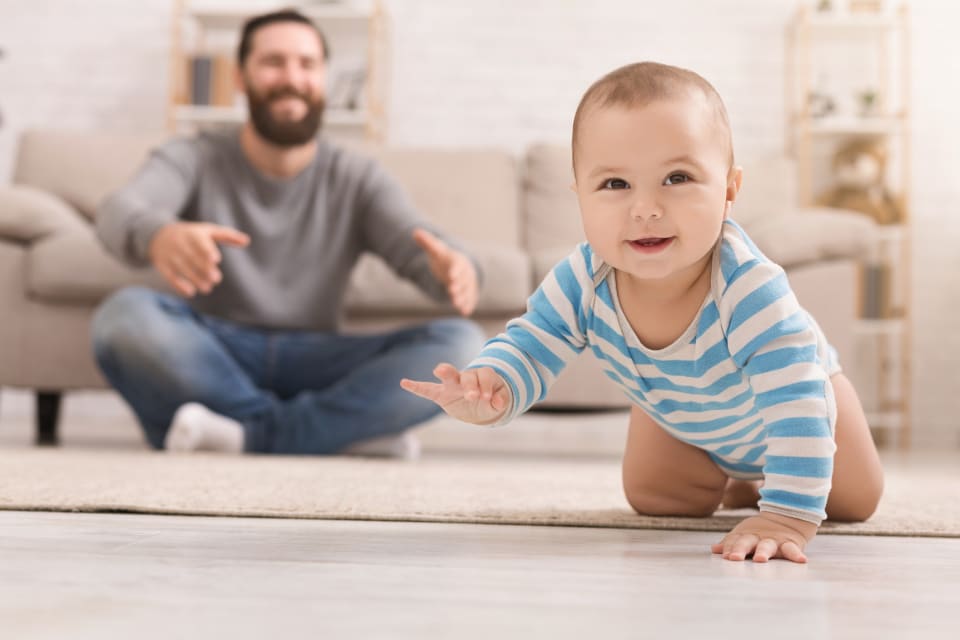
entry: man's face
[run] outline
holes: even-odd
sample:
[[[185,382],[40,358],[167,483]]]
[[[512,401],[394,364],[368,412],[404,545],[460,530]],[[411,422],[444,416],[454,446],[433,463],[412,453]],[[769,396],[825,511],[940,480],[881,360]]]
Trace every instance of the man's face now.
[[[616,269],[644,281],[666,278],[702,263],[719,238],[721,226],[739,184],[739,172],[730,170],[726,130],[718,126],[705,102],[697,96],[654,102],[638,109],[621,106],[597,107],[587,115],[578,134],[576,162],[576,188],[586,237],[601,258]]]
[[[283,147],[299,146],[310,142],[316,135],[320,127],[325,101],[326,68],[321,42],[316,32],[309,26],[294,22],[283,22],[264,26],[254,33],[249,54],[241,71],[241,81],[247,97],[251,121],[258,134],[272,144]]]

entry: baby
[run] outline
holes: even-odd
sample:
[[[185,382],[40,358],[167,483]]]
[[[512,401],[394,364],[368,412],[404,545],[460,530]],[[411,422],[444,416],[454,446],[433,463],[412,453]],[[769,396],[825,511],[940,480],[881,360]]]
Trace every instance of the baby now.
[[[759,506],[759,513],[742,521],[711,549],[729,560],[782,558],[805,563],[804,549],[824,518],[856,522],[872,515],[882,492],[882,469],[860,402],[817,323],[797,302],[782,268],[768,260],[729,215],[741,185],[742,170],[734,165],[731,133],[725,106],[713,86],[692,71],[646,61],[616,69],[592,85],[581,100],[573,124],[573,164],[577,196],[587,241],[554,268],[528,302],[528,313],[508,323],[506,332],[489,341],[477,358],[463,371],[442,363],[434,371],[440,383],[404,380],[402,388],[435,402],[454,418],[482,425],[507,423],[543,397],[566,363],[587,347],[604,363],[607,375],[623,388],[633,404],[623,464],[624,491],[630,506],[643,515],[709,516],[723,503],[726,507]]]

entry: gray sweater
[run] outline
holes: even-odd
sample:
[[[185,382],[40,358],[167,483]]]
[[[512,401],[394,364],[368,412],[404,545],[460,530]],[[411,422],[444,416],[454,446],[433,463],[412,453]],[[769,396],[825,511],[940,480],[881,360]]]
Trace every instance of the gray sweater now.
[[[411,237],[415,228],[424,227],[451,243],[428,224],[424,223],[402,188],[374,160],[340,149],[321,139],[314,160],[297,176],[284,180],[267,177],[252,166],[242,152],[238,127],[218,133],[205,133],[191,139],[176,139],[155,149],[130,182],[104,200],[97,214],[97,233],[109,252],[131,265],[147,265],[149,241],[160,227],[175,221],[204,221],[238,229],[252,236],[248,248],[221,247],[223,280],[209,295],[198,295],[189,302],[196,311],[267,329],[336,331],[348,277],[359,255],[366,250],[381,256],[400,276],[410,279],[435,300],[446,300],[446,291],[430,272],[427,257]]]

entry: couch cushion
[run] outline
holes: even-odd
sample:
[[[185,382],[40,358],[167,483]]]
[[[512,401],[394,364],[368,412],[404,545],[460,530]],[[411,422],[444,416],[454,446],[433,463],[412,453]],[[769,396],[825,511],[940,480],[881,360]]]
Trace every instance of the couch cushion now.
[[[424,216],[457,239],[469,246],[473,243],[485,243],[516,247],[520,246],[519,199],[519,178],[516,160],[509,152],[501,150],[455,150],[377,147],[360,147],[361,151],[378,159],[389,173],[398,179]]]
[[[150,149],[167,138],[167,134],[130,135],[58,131],[28,131],[21,134],[13,182],[48,191],[58,196],[92,220],[99,203],[106,195],[123,184],[143,163]]]
[[[571,187],[574,181],[569,146],[538,144],[530,147],[525,158],[523,206],[524,206],[523,233],[525,246],[533,255],[542,250],[563,247],[569,252],[577,244],[585,239],[576,196]]]
[[[32,242],[56,232],[71,230],[81,230],[89,225],[78,215],[76,210],[69,206],[61,199],[47,192],[31,187],[19,185],[0,187],[0,238],[7,238],[26,243]]]
[[[400,278],[377,256],[365,254],[358,263],[351,276],[346,295],[345,304],[347,313],[353,315],[397,314],[434,314],[440,311],[449,312],[452,306],[433,301],[410,282]],[[531,268],[528,256],[520,250],[512,247],[490,244],[475,245],[472,251],[484,271],[484,285],[481,290],[476,313],[480,316],[491,316],[522,313],[525,309],[527,297],[530,293]]]
[[[94,305],[115,290],[126,285],[139,284],[169,291],[162,279],[151,269],[134,270],[126,267],[105,252],[95,237],[92,227],[64,233],[58,233],[33,244],[27,254],[26,289],[29,296],[49,302]]]
[[[877,233],[875,222],[865,215],[845,210],[822,207],[812,207],[796,210],[788,210],[782,215],[754,221],[743,228],[766,256],[785,268],[829,259],[865,259],[876,245]]]

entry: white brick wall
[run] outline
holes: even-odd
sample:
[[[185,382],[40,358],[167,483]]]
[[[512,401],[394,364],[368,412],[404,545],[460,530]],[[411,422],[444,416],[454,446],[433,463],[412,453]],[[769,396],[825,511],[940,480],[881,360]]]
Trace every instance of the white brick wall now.
[[[395,144],[501,146],[517,151],[536,140],[567,141],[574,108],[584,88],[601,74],[629,60],[655,59],[693,68],[713,82],[724,96],[731,114],[738,157],[747,159],[783,148],[783,28],[796,5],[792,0],[387,0],[394,36],[389,138]],[[9,177],[17,132],[31,126],[133,130],[163,127],[172,0],[92,0],[80,6],[69,0],[0,0],[0,46],[8,52],[0,64],[0,105],[7,120],[0,132],[0,184]],[[914,190],[917,248],[915,252],[915,420],[920,439],[955,438],[958,410],[956,363],[960,362],[960,337],[951,320],[960,310],[960,212],[960,127],[954,111],[959,97],[960,53],[955,35],[960,7],[947,0],[914,0],[913,6]]]

